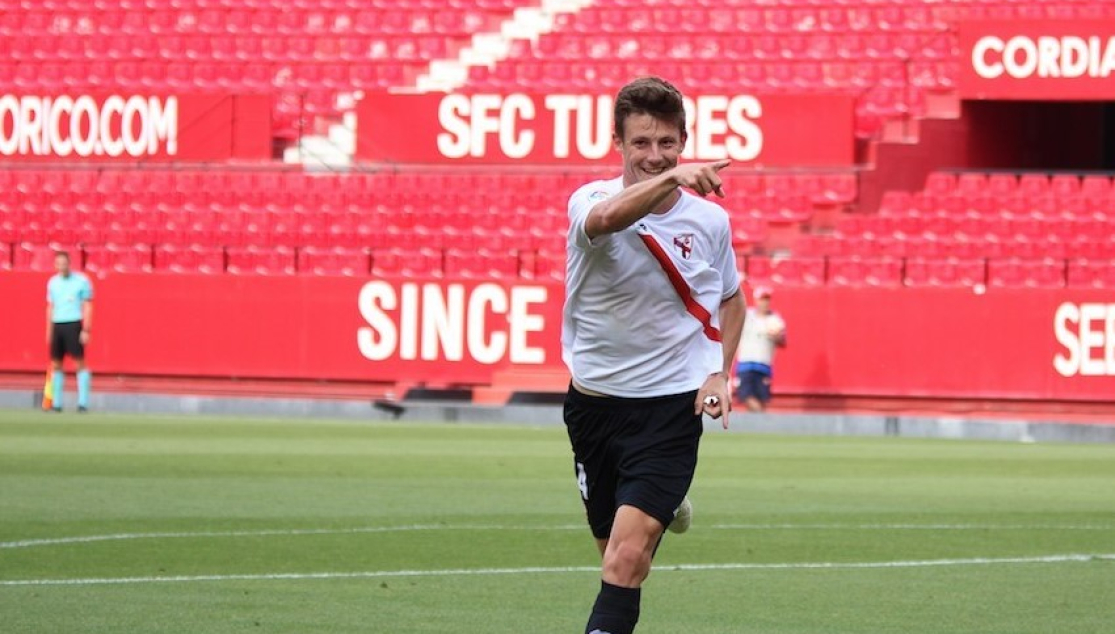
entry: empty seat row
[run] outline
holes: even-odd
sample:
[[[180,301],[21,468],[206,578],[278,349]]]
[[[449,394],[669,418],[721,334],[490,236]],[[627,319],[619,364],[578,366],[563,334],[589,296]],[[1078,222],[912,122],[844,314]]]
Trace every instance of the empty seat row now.
[[[945,236],[934,238],[919,236],[897,239],[892,236],[846,236],[815,238],[805,241],[799,240],[792,249],[795,254],[819,256],[868,256],[954,258],[966,259],[991,257],[996,258],[1008,258],[1015,257],[1037,259],[1049,257],[1058,259],[1078,257],[1092,259],[1115,259],[1115,239],[1078,235],[1060,239],[1038,240],[990,239],[986,237],[975,239],[964,236]]]
[[[1016,194],[1029,197],[1038,197],[1051,194],[1060,197],[1084,196],[1106,198],[1112,193],[1112,178],[1107,175],[1093,175],[1032,173],[934,172],[927,176],[924,193],[944,198],[951,195],[970,196]]]
[[[564,252],[559,258],[551,253],[534,251],[511,252],[505,251],[417,248],[383,248],[309,247],[299,248],[251,246],[225,248],[199,245],[123,245],[73,246],[59,243],[35,245],[26,243],[15,245],[0,241],[0,270],[52,271],[55,252],[62,250],[69,252],[76,269],[92,274],[165,272],[172,273],[263,275],[291,275],[297,273],[319,275],[449,277],[468,279],[560,279],[565,270],[556,263],[563,262]]]
[[[841,237],[863,236],[899,239],[920,238],[945,240],[954,238],[961,239],[965,237],[990,241],[1003,240],[1031,241],[1058,240],[1071,240],[1078,236],[1097,238],[1108,238],[1115,234],[1115,223],[1105,219],[1097,219],[1089,217],[1045,219],[1032,216],[1009,218],[997,216],[906,216],[855,215],[845,218],[839,225],[838,232]]]
[[[123,38],[112,36],[73,36],[4,37],[0,44],[0,51],[8,61],[38,66],[50,62],[127,62],[135,64],[179,61],[191,64],[210,62],[286,62],[357,63],[419,62],[442,58],[456,45],[456,39],[446,36],[415,36],[285,37],[138,36]]]
[[[811,258],[807,257],[769,258],[747,257],[746,277],[753,284],[773,284],[779,286],[804,286],[907,287],[971,287],[982,285],[992,288],[1096,288],[1115,289],[1115,260],[995,258],[991,259],[854,257],[838,258]]]
[[[545,248],[565,249],[566,228],[541,227],[513,229],[472,227],[461,229],[420,226],[405,227],[351,222],[327,225],[299,224],[256,225],[251,223],[237,225],[223,222],[211,225],[199,223],[180,225],[140,221],[129,224],[116,222],[105,225],[86,224],[72,227],[44,226],[33,223],[21,225],[0,220],[0,241],[41,243],[46,242],[80,243],[87,245],[141,243],[160,243],[186,245],[198,243],[219,246],[256,245],[282,247],[300,247],[314,245],[384,248],[454,248],[468,250],[484,249],[502,251]]]
[[[646,7],[592,7],[575,16],[561,16],[556,22],[562,30],[586,33],[603,32],[607,33],[626,32],[633,28],[659,29],[663,32],[683,31],[697,33],[742,31],[752,33],[820,31],[839,33],[850,32],[878,32],[938,29],[948,26],[936,18],[931,8],[923,4],[900,6],[843,6],[833,3],[828,6],[811,6],[805,3],[796,8],[781,6],[735,6],[721,4],[714,6],[684,5],[674,2],[648,11]]]
[[[412,196],[458,194],[481,198],[502,198],[509,194],[520,196],[539,193],[568,196],[577,188],[593,180],[618,176],[614,169],[593,169],[564,172],[494,171],[482,172],[444,169],[337,173],[322,174],[297,170],[171,169],[13,169],[0,171],[0,196],[50,194],[67,191],[79,194],[101,194],[150,192],[164,194],[177,192],[192,195],[219,192],[267,195],[285,193],[301,196],[325,196],[340,191],[362,196],[391,192]],[[857,179],[854,171],[823,172],[761,171],[734,170],[725,174],[725,188],[749,195],[801,193],[818,202],[851,202],[856,196]]]
[[[230,10],[270,10],[283,11],[346,10],[354,12],[365,11],[476,10],[508,12],[526,4],[525,0],[0,0],[0,10],[11,11],[81,11],[94,10],[99,12],[159,10],[165,9],[179,11],[223,9]]]
[[[689,34],[677,32],[674,24],[662,23],[670,31],[649,37],[646,31],[633,31],[623,34],[566,34],[561,32],[543,36],[529,49],[534,59],[565,60],[569,61],[626,59],[735,61],[768,60],[878,60],[893,61],[905,58],[922,60],[953,59],[956,55],[952,38],[944,32],[935,37],[917,33],[863,35],[805,34],[749,34],[736,31],[726,34]]]
[[[471,7],[446,10],[444,6],[437,9],[397,7],[325,8],[303,9],[280,5],[252,8],[241,2],[235,7],[201,8],[194,4],[143,6],[128,10],[105,3],[101,9],[90,3],[82,7],[65,7],[54,10],[7,10],[0,14],[0,35],[91,34],[115,35],[174,34],[183,33],[269,35],[346,34],[468,34],[491,26],[508,12],[503,9],[494,11]]]
[[[58,244],[42,245],[0,243],[0,270],[21,270],[47,272],[52,269],[55,250],[70,251],[76,267],[92,274],[155,272],[212,274],[271,275],[311,274],[316,275],[449,277],[471,279],[563,279],[565,254],[555,251],[536,250],[517,252],[460,249],[307,247],[299,249],[254,246],[224,248],[194,245],[112,245],[73,247]],[[747,280],[753,284],[773,284],[778,286],[927,287],[1058,288],[1067,287],[1115,289],[1115,260],[997,259],[852,257],[836,258],[805,257],[775,258],[752,256],[741,260]]]
[[[880,207],[880,216],[886,217],[937,218],[950,219],[999,217],[1005,219],[1027,219],[1069,221],[1088,218],[1106,219],[1115,214],[1115,192],[1107,196],[1071,196],[1065,197],[1049,194],[1034,197],[1016,194],[1002,195],[982,195],[941,197],[923,193],[911,194],[907,192],[886,192]]]

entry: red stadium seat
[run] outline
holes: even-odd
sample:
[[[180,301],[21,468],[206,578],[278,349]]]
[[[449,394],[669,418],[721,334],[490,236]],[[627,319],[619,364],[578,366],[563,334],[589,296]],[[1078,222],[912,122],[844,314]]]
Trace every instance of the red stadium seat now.
[[[234,274],[285,275],[295,274],[296,270],[295,251],[291,248],[282,246],[270,247],[246,246],[248,247],[232,247],[227,250],[227,272]]]
[[[1098,176],[1090,175],[1083,178],[1081,185],[1080,194],[1086,198],[1105,201],[1110,197],[1112,190],[1111,179],[1105,176]]]
[[[830,258],[828,262],[828,284],[836,286],[846,286],[897,287],[902,285],[902,264],[901,260],[890,258]]]
[[[1067,271],[1067,278],[1068,286],[1074,288],[1092,288],[1115,289],[1115,260],[1092,260],[1078,259],[1069,261]]]
[[[443,255],[441,251],[430,249],[389,249],[373,250],[371,273],[373,277],[441,277],[443,269]]]
[[[943,259],[909,258],[906,262],[904,283],[909,286],[969,287],[986,283],[986,265],[983,260],[973,259],[966,260],[953,258]]]
[[[454,249],[450,249],[445,252],[444,267],[445,275],[449,277],[458,277],[468,279],[513,279],[519,277],[519,259],[517,254],[507,252],[497,253],[484,250],[476,251],[465,251]]]
[[[1043,196],[1049,192],[1050,182],[1048,177],[1043,174],[1024,174],[1019,178],[1018,187],[1018,191],[1022,196],[1030,198],[1035,198]]]
[[[996,173],[990,175],[987,180],[987,191],[993,195],[1000,196],[1010,196],[1014,194],[1018,187],[1018,179],[1014,174]]]
[[[566,255],[564,251],[559,252],[549,251],[538,251],[535,261],[534,276],[535,279],[564,281],[566,270]]]
[[[53,272],[55,254],[59,251],[66,251],[70,256],[72,270],[82,270],[82,253],[80,249],[74,246],[55,243],[47,244],[40,244],[20,243],[13,252],[12,266],[14,270],[45,272]]]
[[[1050,192],[1057,198],[1069,198],[1080,194],[1081,180],[1077,175],[1054,175],[1050,180],[1049,187]]]
[[[301,249],[298,254],[298,266],[299,272],[317,275],[337,275],[362,277],[368,275],[370,267],[370,261],[368,249],[339,247],[321,248],[311,246]]]
[[[963,173],[958,176],[955,191],[961,195],[974,196],[981,194],[988,189],[988,176],[982,173]]]
[[[0,242],[0,271],[11,271],[13,266],[12,257],[12,252],[11,245],[6,242]]]
[[[764,283],[780,286],[823,286],[825,281],[825,261],[820,258],[782,258],[748,257],[746,271],[746,280],[752,284]]]
[[[187,246],[167,245],[162,245],[155,248],[154,253],[154,262],[156,270],[177,273],[189,273],[218,274],[225,272],[225,254],[223,249],[218,247],[194,245]]]
[[[102,246],[84,246],[84,269],[94,274],[107,272],[134,273],[144,273],[153,271],[151,247],[146,245],[122,245],[109,244]]]
[[[879,210],[880,215],[900,217],[910,216],[914,212],[918,211],[917,206],[918,203],[914,195],[909,192],[901,191],[888,191],[883,194]]]
[[[1002,259],[989,260],[988,269],[989,286],[1000,287],[1057,288],[1065,287],[1065,266],[1063,261],[1051,259],[1040,260]]]

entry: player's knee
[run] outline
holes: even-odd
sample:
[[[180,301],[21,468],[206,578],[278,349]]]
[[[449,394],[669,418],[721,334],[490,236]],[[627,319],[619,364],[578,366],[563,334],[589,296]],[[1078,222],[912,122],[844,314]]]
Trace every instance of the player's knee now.
[[[651,566],[652,551],[646,545],[635,540],[613,540],[609,545],[604,555],[603,569],[605,579],[612,583],[626,587],[637,587],[646,577]]]

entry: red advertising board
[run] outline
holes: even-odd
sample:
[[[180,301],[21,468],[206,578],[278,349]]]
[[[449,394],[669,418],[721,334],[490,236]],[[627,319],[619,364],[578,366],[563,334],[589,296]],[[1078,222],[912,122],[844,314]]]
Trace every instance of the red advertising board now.
[[[98,372],[159,375],[361,380],[391,382],[406,379],[439,382],[483,383],[490,380],[493,370],[517,366],[553,366],[561,363],[555,325],[560,323],[562,292],[560,286],[520,283],[374,280],[333,277],[212,276],[171,274],[111,274],[95,279],[95,337],[88,352],[91,366]],[[37,370],[43,367],[45,350],[43,311],[47,274],[0,273],[4,328],[0,328],[0,370]]]
[[[961,22],[959,26],[960,55],[961,66],[959,84],[960,96],[969,99],[1028,100],[1050,101],[1089,100],[1109,101],[1115,99],[1115,20],[988,20]]]
[[[468,163],[477,164],[589,164],[612,158],[612,95],[577,94],[406,94],[370,93],[358,106],[357,158],[366,161],[408,164]],[[847,95],[709,95],[686,98],[688,139],[683,159],[700,160],[732,159],[741,163],[769,166],[846,166],[854,163],[854,97]]]
[[[23,161],[210,162],[232,159],[268,159],[271,153],[270,97],[263,95],[231,95],[197,94],[173,95],[97,93],[89,94],[28,94],[0,93],[0,161]]]
[[[332,278],[309,276],[111,274],[96,280],[96,322],[88,360],[96,372],[148,375],[428,382],[487,384],[497,368],[561,368],[559,337],[563,290],[554,283]],[[790,347],[779,352],[775,365],[776,392],[800,394],[1109,401],[1115,392],[1115,301],[1109,291],[993,288],[980,295],[968,289],[869,289],[826,287],[776,289],[774,304],[787,320]],[[3,326],[0,330],[0,370],[40,371],[47,362],[42,313],[47,274],[0,272]]]
[[[856,289],[827,287],[808,289],[780,289],[773,302],[787,320],[790,345],[776,361],[775,381],[780,391],[809,394],[1070,400],[1110,400],[1115,391],[1115,302],[1110,291],[1051,289],[990,289],[979,295],[968,289]]]

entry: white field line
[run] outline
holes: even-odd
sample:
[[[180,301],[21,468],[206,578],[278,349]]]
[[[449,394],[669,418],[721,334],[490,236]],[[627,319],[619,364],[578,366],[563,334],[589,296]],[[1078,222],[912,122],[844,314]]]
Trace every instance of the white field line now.
[[[328,529],[265,529],[261,530],[125,533],[49,538],[37,538],[0,542],[0,549],[19,549],[45,546],[153,539],[183,539],[364,534],[434,531],[566,531],[587,530],[583,524],[546,526],[473,524],[467,525],[415,524],[411,525]],[[710,530],[823,530],[827,531],[856,530],[887,531],[925,530],[948,531],[1041,530],[1098,531],[1115,530],[1115,526],[1099,525],[1054,525],[931,524],[717,524],[703,527]]]
[[[42,546],[84,543],[149,539],[210,538],[327,535],[436,531],[521,531],[544,530],[586,530],[586,525],[533,526],[481,525],[444,525],[434,524],[426,525],[416,524],[397,526],[341,528],[337,529],[275,529],[226,531],[128,533],[20,540],[0,543],[0,549],[24,548]]]
[[[599,567],[578,566],[574,567],[544,567],[420,570],[337,572],[209,575],[104,578],[0,580],[0,586],[76,586],[239,581],[359,579],[413,577],[445,577],[538,574],[599,573]],[[1031,557],[947,559],[851,563],[836,562],[685,564],[657,567],[655,571],[718,571],[827,569],[836,570],[859,569],[886,569],[963,566],[1074,563],[1100,561],[1115,561],[1115,554],[1066,554]]]

